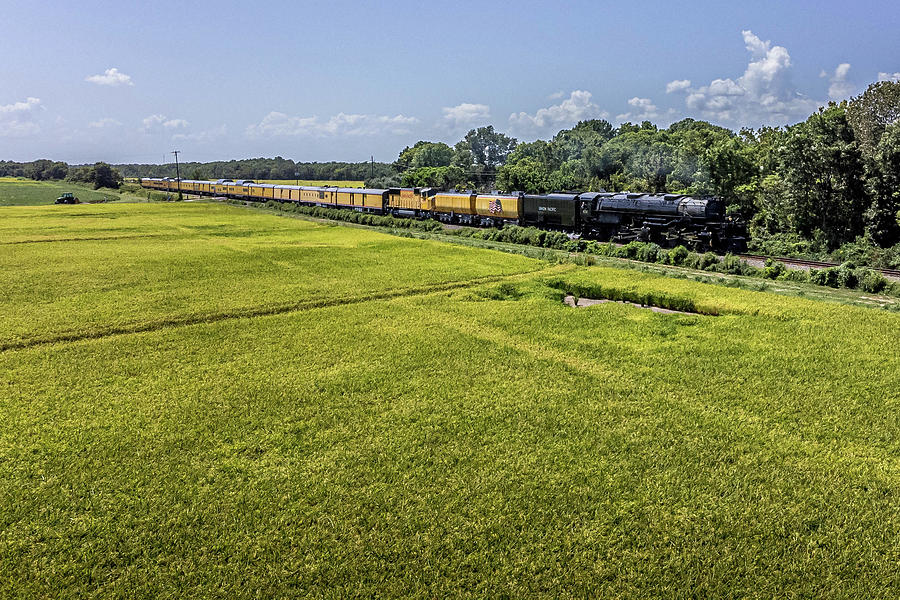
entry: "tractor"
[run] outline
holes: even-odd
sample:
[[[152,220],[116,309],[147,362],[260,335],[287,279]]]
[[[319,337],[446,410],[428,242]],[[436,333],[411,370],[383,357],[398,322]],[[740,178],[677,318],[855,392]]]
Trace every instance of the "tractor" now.
[[[79,199],[70,192],[64,193],[55,200],[55,204],[76,204],[80,203]]]

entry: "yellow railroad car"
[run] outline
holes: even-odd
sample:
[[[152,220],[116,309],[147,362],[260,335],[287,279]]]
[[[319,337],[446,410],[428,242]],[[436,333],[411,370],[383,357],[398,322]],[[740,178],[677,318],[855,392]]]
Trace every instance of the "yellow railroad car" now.
[[[348,188],[338,188],[336,191],[336,202],[337,206],[352,208],[368,212],[377,211],[382,211],[388,190],[380,189]]]
[[[384,189],[378,189],[362,188],[357,190],[357,194],[362,194],[363,198],[363,206],[370,211],[383,211],[387,198],[388,190]]]
[[[305,186],[300,186],[300,202],[306,204],[316,204],[322,202],[324,199],[324,193],[321,188]]]
[[[331,188],[307,186],[301,186],[300,191],[302,203],[317,205],[332,205],[335,203],[333,190],[337,188]]]
[[[263,199],[263,191],[261,185],[256,183],[247,185],[248,191],[248,197],[252,199]]]
[[[385,204],[389,212],[391,212],[396,215],[411,216],[418,216],[425,212],[430,212],[434,210],[434,203],[433,192],[431,188],[391,188],[384,193]]]
[[[252,183],[246,187],[248,187],[247,197],[256,200],[264,201],[273,199],[274,196],[273,191],[274,186],[270,184],[264,184]]]
[[[235,183],[229,179],[218,179],[215,183],[211,185],[212,192],[217,195],[224,196],[229,194],[229,184]]]
[[[291,189],[287,186],[280,185],[276,185],[274,189],[274,197],[277,201],[286,202],[291,200],[290,193]]]
[[[439,192],[433,196],[434,204],[434,211],[438,213],[462,215],[476,215],[476,195],[472,193],[443,193]]]
[[[300,202],[302,188],[298,186],[285,186],[289,194],[288,199],[293,202]]]
[[[311,187],[306,189],[314,192],[311,196],[311,202],[315,204],[332,206],[336,205],[337,187]]]
[[[390,208],[414,211],[421,210],[421,197],[414,188],[395,188],[389,191],[389,202],[388,204]]]
[[[344,188],[338,188],[336,191],[335,202],[337,206],[344,207],[351,207],[355,206],[355,198],[352,190]]]
[[[481,194],[475,197],[475,206],[476,212],[483,220],[519,220],[521,199],[519,195],[495,195]]]

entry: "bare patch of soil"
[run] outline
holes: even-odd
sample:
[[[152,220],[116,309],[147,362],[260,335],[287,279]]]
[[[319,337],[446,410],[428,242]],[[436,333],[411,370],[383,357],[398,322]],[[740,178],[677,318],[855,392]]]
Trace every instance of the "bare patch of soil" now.
[[[605,299],[580,298],[576,301],[575,297],[571,295],[567,295],[564,299],[564,303],[573,308],[582,308],[599,304],[614,302],[613,300]],[[683,314],[687,315],[696,313],[674,310],[650,305],[621,301],[621,303],[640,308],[648,309],[654,312],[665,314]]]

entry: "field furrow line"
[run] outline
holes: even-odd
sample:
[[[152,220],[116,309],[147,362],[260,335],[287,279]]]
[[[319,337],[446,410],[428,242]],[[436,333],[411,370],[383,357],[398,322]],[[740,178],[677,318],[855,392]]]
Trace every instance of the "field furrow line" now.
[[[80,237],[52,238],[27,239],[0,242],[0,245],[11,245],[41,243],[66,242],[89,241],[104,241],[130,239],[146,239],[170,237],[177,237],[176,235],[170,234],[135,234],[133,235],[98,236]]]
[[[260,317],[373,301],[420,296],[457,289],[463,289],[489,283],[509,280],[536,274],[551,268],[544,266],[536,269],[510,274],[485,276],[472,279],[422,286],[401,288],[357,296],[311,300],[264,306],[251,306],[225,311],[204,314],[182,315],[142,322],[100,328],[89,331],[75,331],[40,337],[0,342],[0,353],[59,343],[68,343],[114,336],[141,333],[205,323],[214,323],[227,320]]]

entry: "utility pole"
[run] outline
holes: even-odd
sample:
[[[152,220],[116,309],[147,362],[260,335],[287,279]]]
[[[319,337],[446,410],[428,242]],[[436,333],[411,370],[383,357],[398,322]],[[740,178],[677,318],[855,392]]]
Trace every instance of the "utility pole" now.
[[[179,199],[181,199],[181,187],[180,172],[178,158],[179,151],[175,149],[172,153],[175,154],[177,187],[178,191]]]
[[[295,175],[296,181],[297,186],[299,187],[299,171],[295,171]]]

